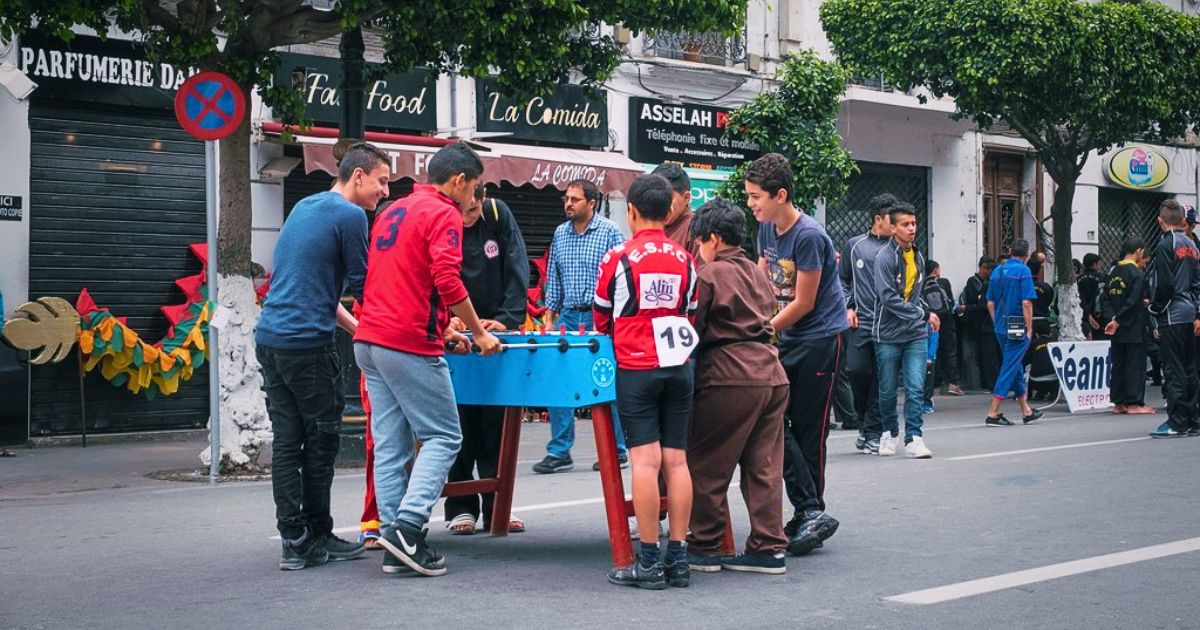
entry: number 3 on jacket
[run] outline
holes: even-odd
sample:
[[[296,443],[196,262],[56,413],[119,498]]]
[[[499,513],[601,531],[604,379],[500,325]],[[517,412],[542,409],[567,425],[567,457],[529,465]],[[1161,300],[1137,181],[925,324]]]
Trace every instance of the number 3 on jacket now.
[[[660,367],[674,367],[684,364],[691,355],[697,344],[697,333],[688,318],[679,316],[665,316],[652,319],[652,324],[655,341],[655,347]]]
[[[399,207],[388,212],[382,219],[382,223],[380,227],[380,234],[376,240],[376,249],[380,251],[387,251],[395,245],[397,238],[399,228],[407,214],[407,209],[403,207]]]

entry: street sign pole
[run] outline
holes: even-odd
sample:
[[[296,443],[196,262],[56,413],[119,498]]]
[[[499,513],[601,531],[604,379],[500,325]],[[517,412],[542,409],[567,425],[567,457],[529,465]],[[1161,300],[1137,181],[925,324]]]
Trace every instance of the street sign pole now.
[[[218,248],[216,152],[216,140],[207,140],[205,145],[207,259],[207,276],[208,300],[214,310],[218,304]],[[219,483],[220,461],[220,384],[218,338],[218,329],[210,324],[208,341],[209,361],[210,451],[210,484],[214,486]]]

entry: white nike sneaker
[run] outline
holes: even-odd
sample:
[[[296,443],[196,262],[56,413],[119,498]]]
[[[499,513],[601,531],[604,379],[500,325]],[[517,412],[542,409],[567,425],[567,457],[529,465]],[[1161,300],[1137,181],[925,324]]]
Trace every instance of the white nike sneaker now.
[[[933,455],[932,451],[926,446],[921,436],[915,436],[905,447],[906,456],[909,458],[922,459],[930,459]]]
[[[891,456],[895,455],[898,442],[898,437],[885,433],[880,439],[880,443],[878,455],[882,457]]]

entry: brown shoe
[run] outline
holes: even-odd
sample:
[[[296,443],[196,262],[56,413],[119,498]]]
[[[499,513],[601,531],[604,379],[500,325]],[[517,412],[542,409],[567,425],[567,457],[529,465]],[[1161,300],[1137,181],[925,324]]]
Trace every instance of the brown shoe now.
[[[965,393],[959,385],[956,384],[952,384],[948,386],[946,391],[949,395],[960,396],[966,395]]]

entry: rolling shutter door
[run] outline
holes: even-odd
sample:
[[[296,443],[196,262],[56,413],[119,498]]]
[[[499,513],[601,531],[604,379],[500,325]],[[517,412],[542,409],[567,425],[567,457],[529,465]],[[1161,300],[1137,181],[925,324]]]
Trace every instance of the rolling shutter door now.
[[[87,287],[98,305],[123,318],[149,344],[166,335],[169,324],[159,307],[185,302],[184,294],[174,285],[176,279],[201,272],[200,262],[188,251],[188,244],[205,241],[204,145],[186,135],[167,111],[128,108],[106,109],[35,101],[31,108],[30,296],[59,296],[73,303],[82,288]],[[148,400],[111,384],[94,371],[85,378],[86,415],[89,431],[113,432],[206,426],[208,414],[208,371],[206,363],[175,395]],[[32,435],[80,432],[80,400],[76,361],[70,358],[57,366],[37,366],[32,372]]]

